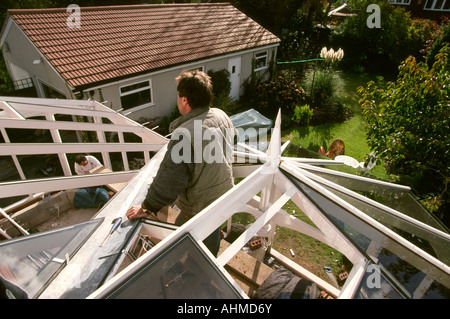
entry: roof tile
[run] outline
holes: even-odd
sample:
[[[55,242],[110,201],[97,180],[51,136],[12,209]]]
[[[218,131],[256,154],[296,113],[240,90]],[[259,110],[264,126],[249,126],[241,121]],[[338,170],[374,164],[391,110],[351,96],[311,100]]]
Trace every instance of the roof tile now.
[[[130,6],[94,7],[81,8],[81,28],[69,28],[66,24],[69,14],[65,9],[10,10],[10,15],[47,59],[72,87],[92,85],[99,82],[112,80],[117,77],[130,76],[139,72],[143,72],[200,59],[280,42],[278,38],[231,5],[223,3],[142,5]]]

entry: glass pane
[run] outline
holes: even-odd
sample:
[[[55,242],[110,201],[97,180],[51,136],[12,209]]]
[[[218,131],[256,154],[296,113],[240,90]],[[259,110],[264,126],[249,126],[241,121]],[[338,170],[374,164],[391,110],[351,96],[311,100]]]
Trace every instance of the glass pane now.
[[[385,269],[396,274],[401,279],[400,283],[404,284],[407,289],[404,293],[412,298],[419,299],[450,299],[450,290],[439,282],[431,280],[426,277],[424,273],[419,271],[410,265],[402,261],[398,262],[395,261],[396,257],[384,250],[381,258],[386,260],[382,262],[389,264]],[[385,277],[386,271],[381,271],[381,266],[370,264],[367,268],[359,287],[354,297],[358,299],[399,299],[403,297],[399,291],[399,287],[391,283],[395,281],[390,281]],[[392,258],[394,262],[385,262],[388,258]],[[410,295],[408,291],[412,292]]]
[[[125,279],[121,286],[108,295],[107,298],[129,299],[133,298],[145,299],[149,298],[154,299],[199,299],[222,298],[239,298],[240,296],[221,273],[198,247],[188,234],[151,261],[129,277]]]
[[[445,0],[443,7],[443,10],[450,10],[450,0]]]
[[[435,10],[440,10],[442,8],[443,0],[436,0],[434,7]]]
[[[1,242],[0,245],[0,275],[9,281],[18,286],[27,292],[29,298],[37,297],[40,292],[49,284],[55,273],[65,266],[66,255],[70,257],[87,239],[102,221],[104,219],[97,219],[91,221],[50,231],[38,233]]]
[[[3,182],[8,181],[19,180],[20,176],[17,170],[14,162],[12,157],[10,156],[0,156],[0,181]]]
[[[439,298],[446,298],[447,291],[450,286],[450,275],[433,264],[428,260],[407,248],[394,239],[390,237],[350,212],[340,205],[287,173],[284,174],[297,186],[298,190],[302,193],[330,219],[361,251],[373,261],[383,267],[389,276],[394,280],[387,279],[401,289],[405,297],[409,297],[413,296],[420,283],[427,277],[442,283],[445,289],[439,296]]]
[[[264,57],[260,57],[262,58],[256,58],[255,64],[255,69],[257,69],[265,67],[267,64],[266,59],[268,58]]]
[[[128,109],[136,107],[142,105],[147,104],[151,102],[151,96],[150,89],[145,89],[145,90],[134,93],[124,96],[121,97],[121,105],[123,109]]]
[[[373,265],[369,265],[367,268],[359,287],[354,297],[356,299],[403,299],[400,293],[396,289],[380,272],[378,267],[374,267]]]
[[[442,261],[448,265],[450,265],[450,251],[448,248],[448,242],[447,238],[442,237],[413,223],[400,218],[380,208],[360,200],[342,192],[340,192],[324,184],[321,185],[327,188],[327,189],[368,215],[378,221],[426,252]]]
[[[427,2],[425,6],[425,9],[431,9],[433,5],[434,0],[427,0]]]
[[[330,169],[328,172],[315,170],[313,166],[309,171],[332,182],[358,193],[411,217],[431,226],[437,229],[448,233],[448,229],[445,225],[426,210],[423,206],[410,191],[401,189],[385,184],[380,184],[376,183],[370,179],[359,179],[352,175],[348,174],[341,174],[343,175],[334,174],[334,171]]]
[[[8,136],[11,143],[52,143],[53,141],[49,130],[45,129],[32,129],[10,128],[5,128]]]

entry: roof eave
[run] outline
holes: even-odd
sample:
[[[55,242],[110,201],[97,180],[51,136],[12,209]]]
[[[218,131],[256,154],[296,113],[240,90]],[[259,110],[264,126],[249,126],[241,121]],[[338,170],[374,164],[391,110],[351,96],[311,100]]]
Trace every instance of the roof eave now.
[[[80,6],[80,9],[84,11],[114,10],[120,10],[133,9],[162,7],[187,6],[193,6],[197,5],[208,6],[221,6],[219,5],[228,6],[232,4],[228,2],[223,2],[221,3],[180,3],[158,4],[140,4],[122,5],[100,6]],[[55,13],[68,12],[66,7],[61,7],[59,8],[49,8],[27,9],[8,9],[7,12],[12,15],[25,14],[48,13]]]
[[[8,11],[0,33],[0,48],[2,48],[5,41],[7,35],[11,26],[14,21],[11,17]]]

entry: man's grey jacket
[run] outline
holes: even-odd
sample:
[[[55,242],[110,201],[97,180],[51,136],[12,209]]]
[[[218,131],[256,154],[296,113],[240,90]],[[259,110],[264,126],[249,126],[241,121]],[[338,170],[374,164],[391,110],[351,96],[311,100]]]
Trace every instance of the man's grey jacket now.
[[[233,187],[232,164],[232,151],[237,138],[237,132],[227,114],[219,109],[206,107],[193,109],[170,124],[171,137],[166,154],[154,179],[148,190],[144,203],[145,208],[156,213],[163,207],[175,203],[180,209],[185,221],[202,210]]]

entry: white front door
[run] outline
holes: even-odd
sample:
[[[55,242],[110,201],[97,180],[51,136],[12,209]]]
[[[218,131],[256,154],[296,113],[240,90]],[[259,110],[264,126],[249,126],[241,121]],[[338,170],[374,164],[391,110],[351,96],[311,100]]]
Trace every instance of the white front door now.
[[[228,64],[228,70],[230,74],[230,80],[231,84],[230,97],[231,99],[235,100],[239,99],[240,95],[240,85],[241,63],[241,57],[235,57],[237,58],[233,58],[229,59]]]

